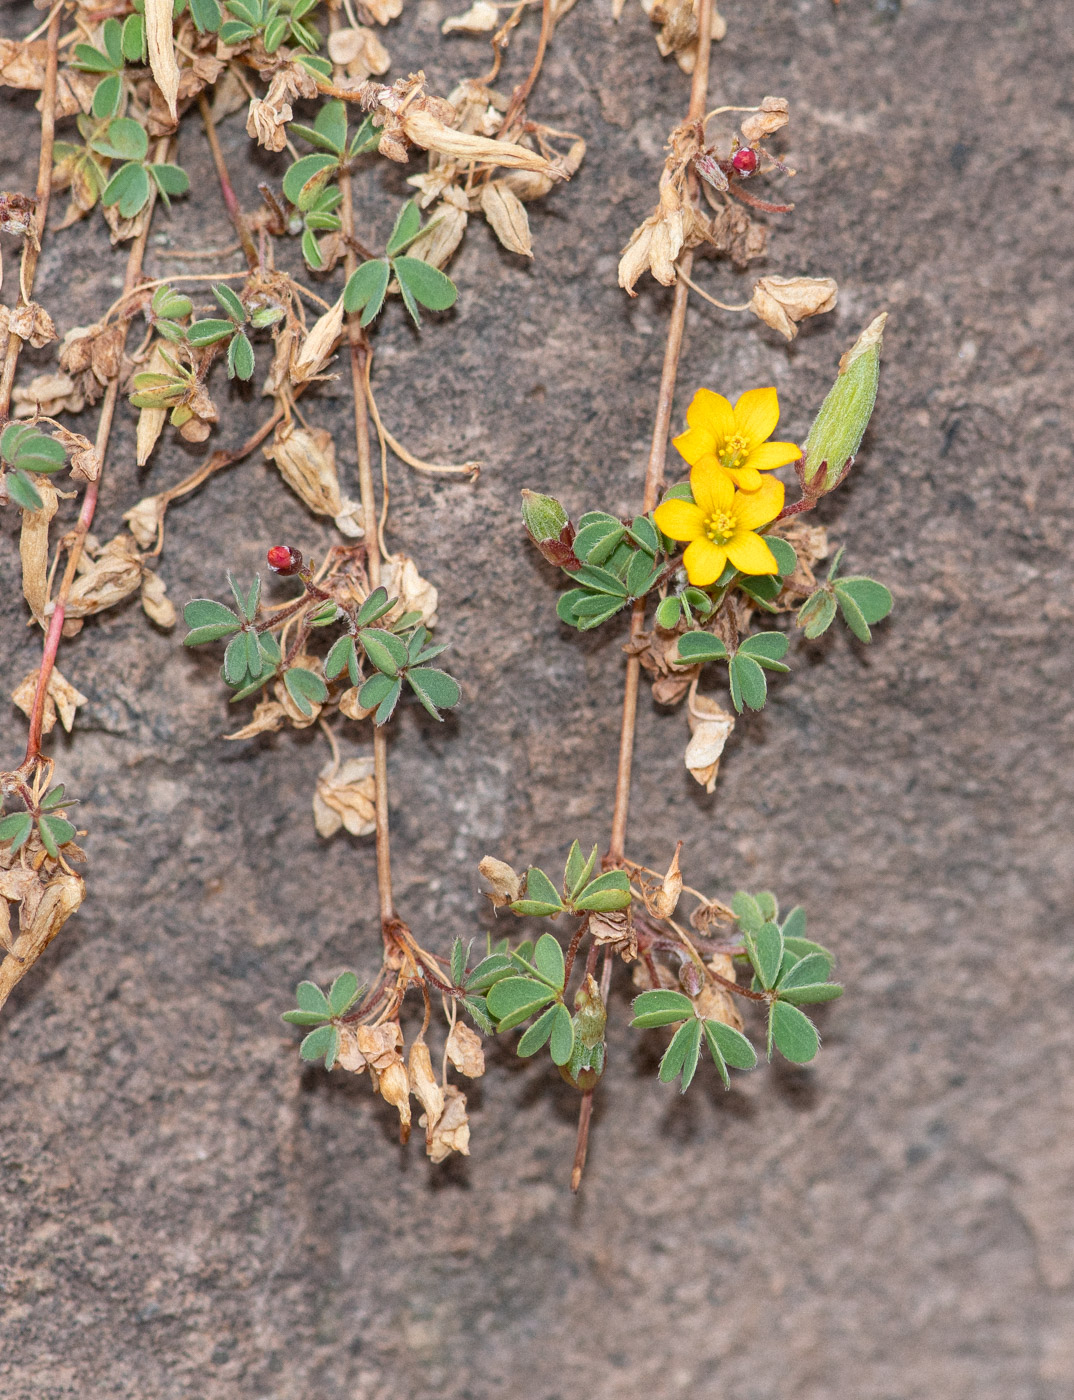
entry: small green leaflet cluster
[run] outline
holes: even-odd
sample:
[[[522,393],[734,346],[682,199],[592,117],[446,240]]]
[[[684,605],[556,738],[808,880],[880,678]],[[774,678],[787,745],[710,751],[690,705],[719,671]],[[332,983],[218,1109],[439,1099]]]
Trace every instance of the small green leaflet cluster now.
[[[348,279],[344,291],[344,309],[349,313],[361,311],[360,324],[365,327],[379,314],[393,276],[414,326],[420,326],[419,304],[429,310],[442,311],[451,307],[456,300],[457,290],[453,282],[441,271],[419,258],[402,254],[423,233],[420,210],[412,199],[402,207],[385,248],[385,256],[364,261]],[[326,157],[304,157],[305,161],[322,160]]]
[[[128,16],[122,24],[116,18],[109,18],[103,24],[101,33],[102,49],[83,43],[75,44],[71,66],[83,72],[100,74],[101,78],[95,89],[91,107],[91,115],[99,120],[115,117],[120,112],[123,100],[123,76],[126,63],[142,65],[146,62],[145,30],[143,13],[137,12]],[[145,6],[139,5],[139,12]]]
[[[9,843],[9,853],[13,854],[21,848],[29,838],[36,822],[41,842],[48,854],[54,859],[59,857],[59,848],[74,840],[77,828],[62,815],[64,809],[76,803],[78,799],[65,797],[65,786],[61,784],[44,795],[37,816],[27,811],[12,813],[0,820],[0,843]]]
[[[358,1000],[365,990],[353,972],[345,971],[336,978],[327,994],[311,981],[301,981],[296,990],[297,1009],[284,1013],[282,1019],[287,1023],[304,1027],[313,1027],[301,1042],[300,1057],[307,1061],[323,1060],[326,1069],[331,1070],[340,1049],[339,1021]]]
[[[575,839],[567,858],[561,893],[544,871],[531,866],[526,874],[521,897],[508,907],[518,916],[556,917],[561,911],[580,915],[590,913],[625,910],[632,903],[628,876],[621,870],[608,871],[593,878],[598,849],[595,844],[587,859],[582,854],[579,844]]]
[[[565,569],[574,586],[559,597],[556,613],[561,620],[581,630],[589,630],[600,625],[636,599],[645,596],[660,580],[664,572],[660,533],[648,516],[638,515],[629,525],[607,513],[596,511],[581,515],[572,544],[573,552],[582,567]]]
[[[756,1054],[749,1040],[737,1030],[720,1022],[700,1017],[692,1001],[683,993],[672,990],[658,989],[643,993],[634,1000],[632,1028],[649,1029],[681,1022],[661,1060],[658,1076],[661,1082],[670,1083],[681,1076],[681,1093],[686,1091],[696,1071],[703,1037],[726,1088],[730,1087],[728,1067],[749,1070],[756,1064]]]
[[[249,313],[236,293],[225,284],[214,284],[211,291],[227,318],[208,318],[193,321],[185,330],[185,338],[188,344],[196,349],[215,345],[227,340],[227,362],[229,378],[237,378],[248,381],[253,375],[255,364],[253,348],[243,328],[248,318],[253,328],[262,329],[280,320],[284,314],[283,308],[275,305],[261,305]]]
[[[152,181],[166,205],[170,205],[170,197],[186,194],[189,189],[189,177],[178,165],[148,161],[149,141],[145,129],[134,118],[113,116],[102,126],[88,129],[88,149],[95,156],[120,163],[100,193],[100,200],[104,206],[118,206],[118,213],[125,219],[133,219],[150,199]],[[56,143],[56,159],[78,152],[79,148]]]
[[[317,608],[309,620],[312,628],[326,627],[344,618],[349,629],[331,647],[325,662],[325,675],[330,681],[347,673],[352,685],[361,685],[358,701],[363,708],[374,710],[374,722],[380,726],[391,718],[405,682],[434,719],[441,720],[440,710],[455,707],[462,695],[455,679],[425,663],[446,649],[444,645],[429,645],[429,634],[416,611],[402,615],[389,629],[371,626],[396,604],[382,587],[372,591],[352,620],[334,601]],[[212,599],[195,599],[186,605],[183,618],[191,629],[183,644],[193,646],[228,638],[222,671],[224,681],[235,690],[232,703],[251,695],[276,677],[283,660],[277,640],[269,629],[257,621],[261,584],[259,575],[245,595],[229,573],[228,579],[237,605],[237,612]],[[283,670],[282,679],[290,697],[302,713],[311,717],[314,704],[323,704],[329,697],[323,677],[306,667],[290,666]],[[359,662],[358,646],[375,673],[364,679]]]
[[[44,506],[41,497],[28,473],[51,475],[62,470],[66,463],[66,451],[59,441],[26,424],[10,422],[0,435],[0,463],[6,469],[3,478],[7,494],[16,504],[30,511],[40,510]]]
[[[342,192],[332,182],[357,156],[377,148],[381,132],[373,126],[371,115],[364,118],[353,137],[348,140],[347,115],[345,102],[335,100],[325,103],[319,110],[312,127],[294,123],[289,126],[290,134],[299,136],[324,153],[301,157],[285,173],[282,192],[302,217],[302,253],[307,264],[317,271],[324,267],[325,259],[317,238],[318,233],[337,231],[343,226],[337,210],[342,200]]]
[[[731,698],[736,711],[741,713],[745,706],[757,711],[764,706],[767,696],[767,683],[765,672],[788,673],[789,667],[781,662],[790,645],[784,633],[774,631],[757,633],[742,639],[733,655],[722,640],[709,632],[689,631],[679,638],[677,659],[683,664],[692,665],[724,660],[728,665]]]
[[[844,550],[840,548],[833,560],[825,583],[810,596],[798,611],[797,624],[809,639],[824,634],[834,620],[838,609],[851,632],[865,644],[871,640],[871,626],[888,616],[893,606],[892,594],[884,585],[866,576],[838,576]]]
[[[307,20],[319,0],[226,0],[226,10],[231,17],[219,26],[220,39],[225,45],[236,46],[259,37],[267,54],[274,54],[284,42],[297,44],[309,54],[315,54],[320,47],[320,35]],[[330,76],[332,66],[323,60],[325,70],[323,76]],[[316,71],[322,71],[319,63]]]

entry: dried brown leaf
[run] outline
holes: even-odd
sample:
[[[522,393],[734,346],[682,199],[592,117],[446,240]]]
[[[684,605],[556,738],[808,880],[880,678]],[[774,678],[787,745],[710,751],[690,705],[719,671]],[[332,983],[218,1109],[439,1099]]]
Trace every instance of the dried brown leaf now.
[[[141,601],[143,609],[148,617],[159,626],[165,629],[170,629],[176,625],[177,615],[174,605],[167,596],[166,587],[162,579],[150,569],[146,568],[143,573],[141,588]]]
[[[832,310],[836,304],[838,292],[837,284],[833,279],[804,277],[786,278],[773,276],[760,279],[755,285],[749,308],[764,322],[781,333],[788,341],[794,339],[798,332],[798,323],[805,318]]]
[[[286,710],[276,701],[266,699],[258,702],[255,707],[251,721],[238,730],[223,736],[227,740],[241,740],[251,738],[266,732],[275,732],[282,727],[286,719]]]

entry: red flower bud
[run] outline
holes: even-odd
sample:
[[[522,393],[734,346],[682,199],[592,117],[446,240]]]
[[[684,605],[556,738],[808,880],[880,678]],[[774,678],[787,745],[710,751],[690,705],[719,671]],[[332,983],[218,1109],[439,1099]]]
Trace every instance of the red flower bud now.
[[[736,152],[732,158],[732,163],[736,171],[743,176],[752,175],[756,170],[759,162],[757,152],[747,147]]]
[[[267,553],[267,561],[271,569],[276,573],[287,576],[298,573],[302,566],[303,560],[302,555],[299,551],[280,544],[269,549]]]

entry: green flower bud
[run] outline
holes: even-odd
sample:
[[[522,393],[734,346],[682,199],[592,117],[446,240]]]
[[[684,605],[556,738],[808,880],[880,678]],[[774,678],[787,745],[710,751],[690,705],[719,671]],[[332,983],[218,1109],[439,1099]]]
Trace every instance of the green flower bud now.
[[[607,1017],[606,1009],[597,982],[591,975],[587,975],[586,979],[575,995],[576,1023],[580,1043],[588,1049],[593,1048],[603,1040]]]
[[[531,538],[548,561],[569,571],[575,571],[582,566],[572,548],[575,531],[564,508],[555,498],[538,494],[528,490],[522,490],[522,513],[524,524]]]
[[[887,312],[874,319],[840,360],[838,376],[817,414],[804,445],[803,460],[798,469],[803,491],[807,496],[815,498],[832,491],[845,477],[859,448],[874,407],[878,386],[882,338]]]

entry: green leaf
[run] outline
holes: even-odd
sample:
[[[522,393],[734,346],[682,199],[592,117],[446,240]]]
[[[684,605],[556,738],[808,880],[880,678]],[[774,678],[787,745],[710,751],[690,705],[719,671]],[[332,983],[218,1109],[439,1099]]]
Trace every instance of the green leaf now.
[[[512,910],[525,914],[542,916],[559,912],[563,907],[558,893],[549,877],[541,870],[535,867],[530,867],[527,873],[524,892],[524,899],[511,905]]]
[[[112,73],[101,79],[94,91],[91,108],[92,115],[100,121],[116,116],[120,108],[122,97],[122,77],[118,74]]]
[[[231,624],[217,624],[193,629],[183,640],[184,646],[195,646],[219,640],[231,636],[238,631],[240,625],[237,619]]]
[[[124,58],[122,40],[122,26],[116,18],[108,18],[102,28],[102,37],[105,49],[115,69],[123,68]]]
[[[331,1069],[339,1052],[340,1038],[338,1029],[330,1025],[324,1025],[310,1032],[302,1041],[300,1047],[300,1057],[305,1061],[315,1061],[324,1058],[326,1069]]]
[[[36,431],[29,425],[12,421],[5,427],[0,435],[0,456],[7,462],[14,462],[20,443]]]
[[[29,812],[19,812],[8,815],[0,821],[0,843],[11,842],[10,852],[14,854],[25,842],[29,837],[33,827],[33,820]]]
[[[328,999],[316,984],[308,980],[300,983],[296,989],[296,1002],[299,1009],[306,1012],[316,1012],[326,1019],[330,1018],[331,1012]]]
[[[563,951],[559,943],[553,935],[545,932],[538,940],[535,947],[534,960],[536,968],[541,977],[557,990],[562,991],[565,979],[565,964]]]
[[[386,590],[383,586],[379,586],[370,593],[357,614],[357,623],[360,627],[364,627],[390,610],[396,600],[389,598]]]
[[[468,991],[482,991],[514,972],[514,965],[510,957],[500,954],[490,954],[477,965],[467,978],[466,985]]]
[[[201,32],[215,32],[219,29],[221,22],[221,14],[217,0],[189,0],[189,9],[196,28]]]
[[[830,626],[836,615],[836,603],[832,591],[827,587],[821,587],[810,596],[798,611],[796,619],[797,625],[803,629],[807,638],[813,639],[823,634]]]
[[[814,1025],[804,1013],[788,1002],[777,1000],[771,1004],[769,1019],[769,1057],[770,1059],[772,1042],[791,1063],[807,1063],[814,1058],[819,1047],[819,1036]]]
[[[748,1070],[756,1066],[757,1058],[754,1048],[746,1036],[731,1027],[717,1021],[708,1020],[704,1022],[705,1033],[711,1049],[714,1040],[724,1061],[733,1068]],[[715,1060],[715,1050],[713,1056]]]
[[[429,310],[442,311],[451,307],[456,302],[457,290],[454,283],[443,272],[420,259],[403,255],[392,260],[392,268],[401,288],[405,287],[417,302]]]
[[[16,471],[6,476],[5,483],[8,497],[25,510],[36,511],[43,509],[43,501],[29,477],[23,471]]]
[[[402,688],[402,679],[396,679],[392,683],[384,698],[380,703],[373,717],[374,725],[381,726],[389,721],[399,700]]]
[[[316,153],[302,157],[289,167],[283,178],[282,186],[283,194],[291,204],[300,210],[308,209],[320,193],[338,166],[338,162],[332,155]]]
[[[840,611],[847,626],[860,641],[867,643],[871,640],[871,632],[865,618],[853,597],[842,592],[841,581],[834,584],[834,590]]]
[[[344,153],[347,136],[347,119],[345,103],[339,99],[325,103],[319,110],[312,128],[293,123],[288,127],[291,133],[300,135],[319,149],[330,151],[341,157]]]
[[[580,891],[589,879],[596,862],[599,847],[595,844],[588,858],[583,857],[579,843],[575,840],[570,850],[564,872],[564,892],[568,899]]]
[[[487,1004],[489,1013],[497,1022],[497,1029],[502,1032],[513,1028],[555,999],[555,993],[549,988],[531,978],[519,976],[506,978],[495,983],[488,993]]]
[[[147,168],[155,183],[166,205],[170,203],[169,197],[186,194],[189,190],[189,178],[185,170],[176,165],[164,163],[150,163]]]
[[[359,706],[364,709],[376,709],[395,688],[395,682],[391,677],[378,673],[366,680],[359,691],[358,702]]]
[[[245,631],[239,631],[232,638],[225,651],[223,666],[224,680],[233,687],[242,685],[246,678],[248,670],[248,657]]]
[[[221,41],[228,46],[235,46],[254,36],[255,30],[246,24],[234,21],[227,21],[222,24],[219,32]]]
[[[408,663],[407,648],[401,640],[393,634],[385,630],[376,628],[364,628],[359,633],[359,640],[372,665],[386,675],[394,678]]]
[[[701,1042],[702,1024],[697,1018],[691,1018],[676,1032],[661,1061],[659,1071],[659,1081],[669,1083],[682,1074],[681,1092],[685,1092],[696,1070]]]
[[[495,1028],[486,1011],[485,999],[477,996],[471,997],[469,996],[463,999],[463,1005],[477,1026],[488,1035],[494,1033]]]
[[[257,634],[258,642],[262,658],[262,672],[273,669],[281,663],[282,655],[278,642],[271,632],[264,631]]]
[[[113,63],[110,56],[89,45],[81,43],[74,47],[74,60],[72,66],[85,72],[109,74],[122,66],[122,54],[119,63]]]
[[[884,585],[873,579],[863,576],[848,576],[840,578],[835,586],[835,593],[841,600],[845,594],[854,601],[866,623],[873,625],[888,616],[892,609],[893,603],[892,594]]]
[[[74,825],[61,816],[51,815],[41,815],[38,822],[39,830],[42,841],[48,851],[54,858],[58,853],[57,848],[64,845],[73,840],[77,833]]]
[[[301,249],[303,257],[308,265],[315,270],[321,270],[324,265],[324,257],[316,236],[307,223],[301,238]]]
[[[628,908],[631,902],[629,879],[625,871],[615,870],[605,873],[592,880],[573,901],[574,908],[579,911],[592,912],[606,912]]]
[[[624,600],[627,595],[625,586],[621,579],[606,569],[590,565],[585,565],[573,575],[577,583],[586,589],[614,596]]]
[[[382,259],[372,259],[361,264],[349,278],[344,289],[344,308],[349,314],[364,308],[360,324],[366,327],[381,310],[392,272],[388,262]]]
[[[292,1010],[283,1014],[281,1019],[289,1024],[309,1027],[323,1024],[324,1016],[319,1013],[299,1010]]]
[[[231,336],[236,332],[233,321],[216,318],[194,321],[187,330],[186,335],[189,344],[196,347],[204,347],[218,342]]]
[[[625,528],[622,523],[612,518],[596,520],[578,530],[572,545],[575,555],[578,559],[598,565],[603,563],[625,535]]]
[[[261,652],[256,632],[250,630],[243,633],[245,638],[247,654],[247,669],[249,676],[255,678],[259,677],[263,668]]]
[[[438,709],[450,709],[457,705],[461,698],[461,690],[456,681],[446,673],[434,668],[423,666],[413,666],[406,673],[408,682],[426,710],[436,719],[441,719]]]
[[[246,317],[246,311],[240,299],[234,291],[224,283],[213,285],[211,289],[215,298],[227,316],[240,325],[244,324]]]
[[[746,637],[739,645],[737,655],[748,655],[762,666],[769,669],[785,671],[790,669],[779,664],[789,648],[789,640],[783,632],[769,631],[759,633]]]
[[[62,444],[57,440],[37,430],[33,430],[18,439],[13,458],[13,465],[22,470],[47,474],[52,474],[62,469],[66,462],[66,453]]]
[[[727,649],[722,640],[710,633],[701,631],[691,631],[683,634],[678,640],[678,659],[684,663],[693,664],[728,659]]]
[[[367,115],[360,124],[351,140],[348,154],[350,159],[354,159],[358,155],[374,149],[378,146],[380,138],[380,129],[374,126],[371,115]]]
[[[185,623],[192,628],[201,628],[218,625],[225,625],[237,628],[240,624],[239,617],[230,609],[213,599],[193,599],[185,605],[183,614]]]
[[[557,1003],[552,1009],[552,1022],[550,1042],[550,1052],[553,1063],[560,1067],[568,1064],[574,1051],[575,1033],[572,1018],[566,1007],[561,1003]]]
[[[181,319],[190,314],[192,310],[192,302],[188,297],[176,292],[166,284],[158,288],[152,299],[152,311],[154,316]]]
[[[780,970],[784,949],[782,932],[776,924],[770,921],[764,923],[755,934],[748,934],[745,941],[748,954],[762,986],[767,990],[774,986]]]
[[[840,546],[836,552],[829,567],[826,580],[830,583],[834,581],[838,574],[845,551],[845,546]]]
[[[148,137],[144,128],[134,118],[118,117],[109,122],[105,135],[90,142],[91,149],[102,155],[117,160],[137,162],[143,161],[148,153]]]
[[[758,902],[753,896],[744,891],[737,891],[732,900],[732,911],[744,932],[757,933],[766,921]]]
[[[653,568],[651,555],[640,549],[634,553],[628,567],[625,579],[626,592],[632,599],[644,596],[655,582],[661,571]]]
[[[408,200],[401,208],[390,236],[385,247],[385,253],[390,258],[399,252],[418,235],[421,223],[421,215],[417,204],[412,200]]]
[[[685,994],[667,989],[657,989],[642,993],[633,1001],[634,1016],[630,1023],[635,1028],[648,1029],[680,1021],[694,1016],[694,1005]]]
[[[681,606],[679,598],[675,596],[670,596],[662,599],[656,610],[656,626],[666,630],[673,630],[679,623],[681,612]]]
[[[778,899],[772,891],[759,891],[755,898],[764,920],[777,920],[779,911]]]
[[[332,1017],[340,1017],[356,1002],[362,991],[356,974],[352,971],[343,971],[333,982],[328,997],[329,1006]]]
[[[754,710],[760,710],[764,705],[767,693],[767,685],[762,668],[753,658],[740,652],[730,660],[729,671],[731,698],[736,710],[741,714],[744,704]]]
[[[798,1005],[825,1002],[836,999],[842,995],[844,990],[841,985],[826,982],[803,985],[788,989],[785,994],[781,986],[780,991],[780,997],[793,1004]]]
[[[284,673],[284,683],[289,694],[298,708],[307,716],[313,715],[312,703],[323,704],[328,698],[327,688],[321,677],[306,668],[290,667]]]
[[[456,937],[452,945],[450,962],[451,968],[452,984],[457,987],[463,985],[463,981],[468,954],[467,946],[463,944],[462,938]]]
[[[46,811],[74,803],[78,799],[64,798],[65,784],[59,784],[43,798],[40,805],[42,810]]]
[[[558,1010],[566,1010],[559,1004],[550,1007],[527,1029],[519,1040],[516,1052],[518,1056],[523,1058],[531,1056],[543,1047],[551,1035]],[[568,1013],[568,1024],[570,1019]]]
[[[357,684],[359,677],[354,640],[348,633],[338,638],[329,651],[324,663],[325,678],[334,679],[347,670],[352,684]]]
[[[763,537],[777,561],[778,573],[781,578],[785,578],[794,572],[797,566],[797,555],[792,545],[787,541],[777,536],[771,535],[765,535]]]
[[[649,516],[639,515],[633,519],[630,529],[630,533],[635,542],[651,556],[656,554],[660,548],[660,538],[659,533]]]
[[[827,982],[830,966],[830,959],[820,952],[802,957],[783,973],[779,981],[780,995],[785,990],[795,987]]]
[[[255,368],[255,358],[252,346],[244,332],[238,331],[232,338],[228,347],[227,358],[228,374],[230,378],[237,378],[247,382],[252,378]]]

